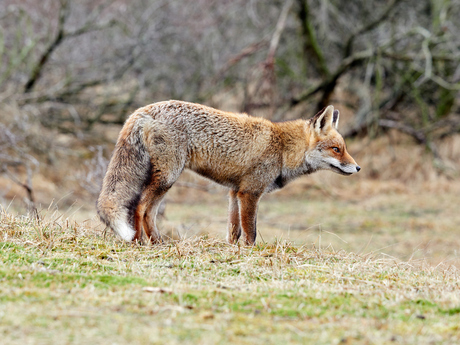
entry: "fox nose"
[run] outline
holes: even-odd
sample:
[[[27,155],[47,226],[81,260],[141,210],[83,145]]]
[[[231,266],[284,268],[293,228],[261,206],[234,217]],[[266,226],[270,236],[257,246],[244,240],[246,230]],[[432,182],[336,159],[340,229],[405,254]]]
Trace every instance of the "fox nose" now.
[[[360,166],[356,166],[356,169],[358,173],[361,169],[361,167]]]

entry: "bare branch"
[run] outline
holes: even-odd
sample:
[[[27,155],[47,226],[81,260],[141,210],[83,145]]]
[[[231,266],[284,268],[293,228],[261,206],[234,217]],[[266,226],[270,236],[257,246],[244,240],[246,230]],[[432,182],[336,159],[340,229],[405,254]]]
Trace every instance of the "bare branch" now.
[[[79,36],[93,31],[102,30],[113,26],[119,22],[113,20],[106,23],[99,24],[94,22],[96,19],[96,15],[92,15],[88,21],[81,27],[73,31],[65,31],[65,25],[70,13],[70,9],[69,0],[60,0],[61,6],[59,11],[58,28],[57,33],[54,39],[46,49],[44,53],[41,56],[37,63],[33,68],[30,76],[24,87],[24,93],[29,93],[39,79],[43,70],[51,55],[66,39]],[[101,6],[95,13],[99,13],[102,8]]]
[[[299,7],[300,7],[298,15],[301,22],[301,27],[303,36],[304,54],[305,54],[304,59],[308,60],[311,54],[308,54],[311,47],[311,51],[318,61],[319,69],[322,75],[327,77],[331,74],[327,65],[326,60],[318,42],[316,33],[313,25],[310,18],[310,8],[308,4],[308,0],[298,0]]]
[[[64,38],[64,26],[69,14],[69,4],[68,0],[60,0],[61,6],[59,13],[58,26],[58,30],[56,35],[54,39],[41,56],[37,64],[33,67],[32,72],[29,78],[24,87],[24,92],[27,93],[31,91],[38,79],[39,79],[43,69],[53,51],[61,44]]]
[[[277,48],[278,48],[280,38],[285,27],[288,14],[293,4],[293,0],[287,0],[284,4],[275,29],[274,33],[270,42],[267,59],[267,64],[273,64]]]
[[[332,75],[320,83],[312,87],[305,92],[300,96],[296,98],[292,98],[290,101],[290,106],[293,107],[297,105],[302,102],[307,101],[311,97],[320,91],[331,93],[330,92],[334,89],[338,79],[350,68],[359,63],[375,55],[375,52],[372,50],[367,50],[355,54],[345,59]]]
[[[262,49],[267,46],[268,42],[267,40],[262,40],[251,44],[242,49],[239,53],[231,57],[217,73],[213,80],[213,84],[217,82],[228,70],[240,62],[241,60],[254,54]]]
[[[350,56],[352,52],[352,46],[354,41],[357,37],[374,29],[385,21],[391,13],[392,11],[401,0],[391,0],[390,2],[380,16],[357,31],[349,37],[345,47],[344,53],[344,57]]]
[[[409,126],[409,125],[399,122],[391,120],[383,119],[378,120],[378,125],[385,128],[393,128],[410,135],[416,139],[419,144],[425,144],[427,141],[426,135],[423,131],[414,129],[414,128]]]
[[[275,89],[275,56],[277,51],[281,36],[285,28],[287,17],[290,10],[293,4],[293,0],[289,0],[285,2],[278,19],[276,27],[271,39],[266,60],[262,64],[262,75],[258,80],[252,97],[259,94],[264,96],[269,99],[270,106],[274,104],[275,94],[274,87]],[[252,103],[249,98],[244,101],[243,111],[249,111],[252,107]],[[272,106],[271,113],[273,114],[274,110]]]

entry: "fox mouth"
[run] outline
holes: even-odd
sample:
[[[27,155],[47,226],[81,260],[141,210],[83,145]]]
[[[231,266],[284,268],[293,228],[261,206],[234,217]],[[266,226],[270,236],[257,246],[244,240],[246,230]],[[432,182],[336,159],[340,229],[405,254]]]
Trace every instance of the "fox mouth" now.
[[[333,171],[339,173],[339,174],[347,176],[352,175],[352,173],[350,172],[343,171],[343,170],[339,168],[332,164],[329,164]]]

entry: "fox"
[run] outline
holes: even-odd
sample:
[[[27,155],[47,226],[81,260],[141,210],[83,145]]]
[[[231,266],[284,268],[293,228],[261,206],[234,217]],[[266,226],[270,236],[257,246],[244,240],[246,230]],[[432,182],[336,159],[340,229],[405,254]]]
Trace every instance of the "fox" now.
[[[116,234],[128,242],[142,242],[144,233],[152,244],[163,242],[156,221],[158,208],[165,195],[184,170],[188,169],[229,189],[229,202],[227,228],[227,243],[236,244],[241,236],[245,245],[255,245],[257,231],[256,227],[258,204],[263,195],[282,188],[296,178],[322,170],[329,170],[342,175],[349,175],[359,172],[361,168],[347,151],[345,141],[338,131],[339,111],[330,105],[308,120],[300,119],[282,122],[273,122],[264,118],[218,110],[201,104],[172,100],[150,104],[137,110],[128,117],[120,132],[106,172],[96,206],[99,217]]]

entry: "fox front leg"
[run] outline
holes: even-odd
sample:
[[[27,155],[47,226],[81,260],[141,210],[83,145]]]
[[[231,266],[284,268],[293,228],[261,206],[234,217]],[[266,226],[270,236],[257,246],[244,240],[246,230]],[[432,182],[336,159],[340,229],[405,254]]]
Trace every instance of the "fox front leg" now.
[[[241,229],[240,216],[238,200],[237,195],[237,191],[233,190],[230,190],[229,195],[229,206],[228,223],[228,227],[227,242],[231,244],[236,244],[241,235]]]
[[[254,245],[256,238],[256,223],[258,204],[259,200],[261,196],[261,193],[242,192],[238,192],[237,196],[240,203],[240,220],[242,229],[244,233],[243,238],[246,245]]]

